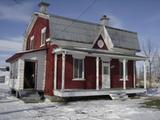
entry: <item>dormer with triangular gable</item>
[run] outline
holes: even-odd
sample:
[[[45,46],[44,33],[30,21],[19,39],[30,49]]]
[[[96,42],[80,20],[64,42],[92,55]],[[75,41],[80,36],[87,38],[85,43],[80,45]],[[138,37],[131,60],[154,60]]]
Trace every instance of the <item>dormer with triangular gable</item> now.
[[[94,49],[96,49],[109,50],[113,48],[113,44],[109,35],[105,27],[106,26],[108,26],[109,18],[105,15],[104,14],[100,20],[101,28],[101,29],[98,35],[93,42],[92,47]]]

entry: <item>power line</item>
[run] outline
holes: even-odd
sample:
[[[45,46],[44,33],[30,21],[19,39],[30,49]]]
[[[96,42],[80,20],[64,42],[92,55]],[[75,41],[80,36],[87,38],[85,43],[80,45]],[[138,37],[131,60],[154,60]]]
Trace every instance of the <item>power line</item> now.
[[[93,0],[89,5],[89,6],[82,11],[78,17],[76,17],[76,19],[80,18],[86,11],[87,13],[87,10],[95,4],[96,0]],[[63,29],[62,32],[65,31],[75,23],[73,21],[72,23]]]

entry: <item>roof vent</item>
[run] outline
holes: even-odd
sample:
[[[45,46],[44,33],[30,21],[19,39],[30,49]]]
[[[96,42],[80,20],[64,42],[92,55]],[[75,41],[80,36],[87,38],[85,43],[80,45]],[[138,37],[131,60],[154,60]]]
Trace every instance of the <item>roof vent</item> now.
[[[106,26],[108,25],[109,19],[106,15],[103,15],[101,19],[100,20],[100,24]]]
[[[42,13],[43,13],[47,14],[48,12],[48,6],[51,5],[45,2],[40,2],[38,6],[39,6],[41,14]]]

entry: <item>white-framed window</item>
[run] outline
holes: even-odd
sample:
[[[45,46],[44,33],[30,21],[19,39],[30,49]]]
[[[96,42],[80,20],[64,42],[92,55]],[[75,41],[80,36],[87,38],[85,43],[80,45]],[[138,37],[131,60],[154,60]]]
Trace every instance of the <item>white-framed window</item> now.
[[[123,80],[123,62],[121,60],[119,63],[119,70],[120,80]],[[125,67],[126,73],[126,80],[128,80],[128,62],[126,62],[126,67],[125,65],[126,69]]]
[[[17,61],[13,63],[11,63],[10,70],[10,78],[13,79],[17,79],[18,75],[18,62]]]
[[[74,58],[73,63],[73,80],[84,80],[84,59],[82,59]]]
[[[45,43],[46,37],[46,27],[44,27],[41,31],[41,45],[42,47]]]
[[[30,39],[30,49],[33,49],[34,47],[34,37],[33,35]]]

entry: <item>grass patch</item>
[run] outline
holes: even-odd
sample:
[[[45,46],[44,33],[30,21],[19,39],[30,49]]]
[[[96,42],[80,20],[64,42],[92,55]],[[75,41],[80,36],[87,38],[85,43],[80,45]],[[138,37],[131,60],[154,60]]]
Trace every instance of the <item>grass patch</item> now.
[[[160,98],[152,98],[150,99],[149,99],[145,102],[143,104],[144,106],[142,107],[153,108],[160,109]]]

